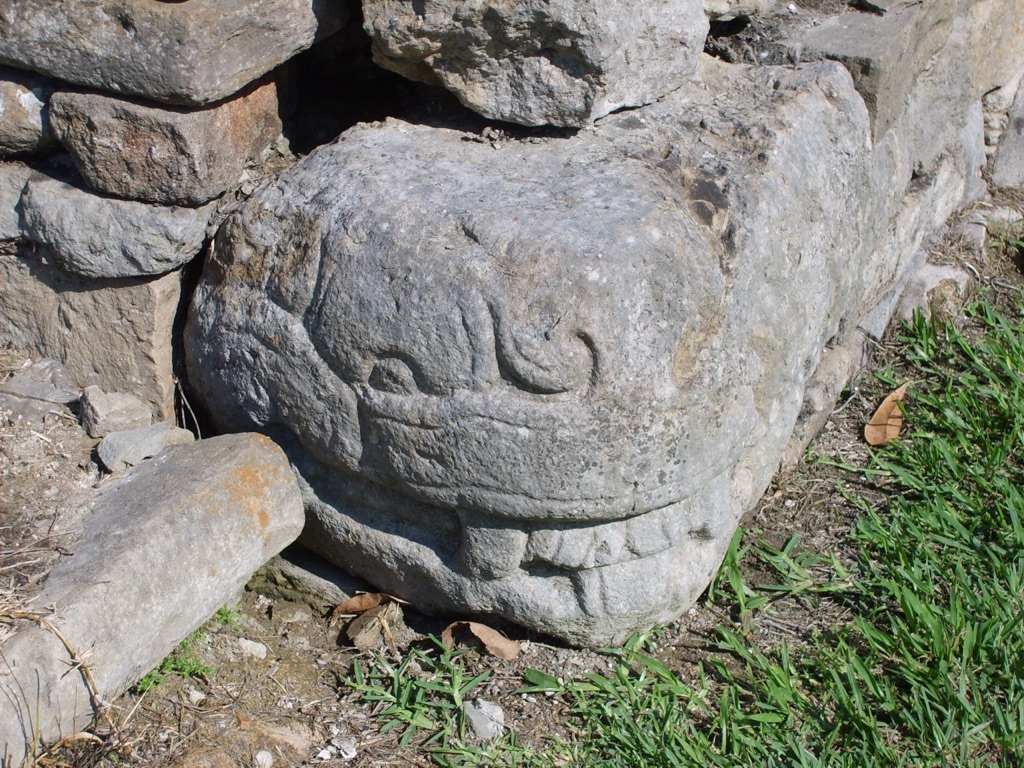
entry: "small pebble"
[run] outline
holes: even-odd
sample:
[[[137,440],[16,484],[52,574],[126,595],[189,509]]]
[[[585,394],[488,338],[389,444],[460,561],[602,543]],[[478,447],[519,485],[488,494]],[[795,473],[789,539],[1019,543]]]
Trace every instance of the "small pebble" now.
[[[258,659],[265,659],[268,652],[267,645],[244,638],[239,638],[238,641],[239,646],[243,653]]]

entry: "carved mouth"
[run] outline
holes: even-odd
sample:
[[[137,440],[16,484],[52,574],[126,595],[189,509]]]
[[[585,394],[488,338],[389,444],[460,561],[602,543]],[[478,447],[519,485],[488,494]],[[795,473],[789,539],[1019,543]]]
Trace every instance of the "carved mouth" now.
[[[608,412],[600,412],[591,404],[567,401],[539,403],[536,398],[518,399],[503,393],[460,392],[446,397],[384,393],[367,388],[360,399],[360,420],[365,438],[360,473],[379,484],[394,488],[432,505],[450,509],[471,509],[510,519],[557,521],[606,521],[626,518],[684,500],[707,478],[721,472],[725,465],[721,458],[704,467],[676,465],[659,479],[643,476],[643,466],[671,467],[673,459],[651,460],[648,434],[627,423],[613,424]],[[678,440],[667,438],[656,446],[674,445]]]

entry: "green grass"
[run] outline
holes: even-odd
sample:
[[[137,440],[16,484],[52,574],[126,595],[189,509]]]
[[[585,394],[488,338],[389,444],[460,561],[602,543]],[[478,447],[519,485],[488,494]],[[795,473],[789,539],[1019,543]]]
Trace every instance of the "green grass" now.
[[[463,705],[468,694],[491,677],[489,669],[475,675],[467,672],[462,658],[467,651],[452,651],[431,635],[429,648],[413,648],[400,662],[394,663],[375,653],[367,666],[356,661],[347,684],[363,700],[372,704],[381,723],[380,732],[395,730],[400,733],[399,744],[407,745],[422,731],[426,732],[424,743],[447,746],[452,738],[462,738],[465,727]]]
[[[519,746],[511,738],[484,749],[465,747],[455,737],[435,759],[443,765],[554,765],[593,768],[694,766],[935,767],[1024,766],[1024,327],[983,304],[971,308],[971,339],[954,327],[917,319],[905,334],[906,366],[899,379],[915,381],[906,409],[908,430],[903,438],[875,454],[857,472],[880,493],[847,495],[862,514],[853,534],[855,565],[844,569],[834,557],[800,551],[794,539],[778,549],[736,537],[709,597],[730,607],[736,623],[717,628],[715,652],[687,679],[650,655],[647,637],[635,637],[622,649],[609,651],[614,671],[565,682],[531,669],[523,692],[559,696],[570,708],[575,737],[554,742],[543,757]],[[842,601],[849,620],[797,647],[786,644],[767,650],[758,645],[750,628],[778,595]],[[778,575],[779,583],[752,587],[743,580],[745,562]],[[891,371],[881,377],[888,386],[898,382]]]
[[[144,693],[162,684],[168,677],[175,676],[186,678],[208,679],[214,672],[213,668],[202,663],[194,651],[194,645],[203,641],[205,637],[202,632],[197,631],[185,638],[159,665],[144,676],[136,685],[134,690],[139,694]]]
[[[194,646],[205,641],[207,635],[201,630],[197,630],[184,639],[158,666],[146,674],[133,688],[136,693],[144,693],[162,684],[169,677],[175,676],[184,678],[209,679],[215,673],[213,668],[201,662],[195,652]],[[228,626],[235,630],[241,630],[241,622],[246,616],[235,607],[223,606],[213,616],[207,626]]]

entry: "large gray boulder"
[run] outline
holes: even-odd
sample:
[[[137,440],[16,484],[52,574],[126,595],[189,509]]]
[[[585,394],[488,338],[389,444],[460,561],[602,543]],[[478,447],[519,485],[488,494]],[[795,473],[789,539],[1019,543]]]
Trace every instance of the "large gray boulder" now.
[[[217,101],[234,93],[320,39],[338,31],[348,19],[349,4],[340,0],[190,0],[186,3],[149,0],[77,0],[71,3],[48,0],[20,0],[0,3],[0,63],[34,71],[80,85],[152,99],[172,104],[201,105]]]
[[[508,3],[443,0],[427,3],[410,0],[363,0],[364,27],[373,39],[376,63],[415,80],[439,84],[453,92],[463,104],[487,117],[529,125],[582,126],[621,107],[645,105],[685,83],[695,72],[709,25],[700,0],[530,0]]]
[[[862,315],[900,278],[928,229],[946,216],[963,192],[966,170],[949,155],[936,155],[930,173],[918,176],[906,136],[917,137],[918,122],[949,116],[909,110],[877,145],[871,139],[870,116],[848,73],[836,63],[752,69],[708,63],[701,80],[642,110],[614,115],[569,140],[524,140],[493,149],[457,131],[398,123],[356,127],[261,190],[223,228],[192,305],[186,340],[189,378],[223,428],[267,430],[287,443],[306,485],[307,546],[425,609],[497,614],[578,643],[608,643],[679,614],[701,593],[722,558],[738,520],[759,498],[777,467],[797,421],[808,382],[826,351],[848,344]]]
[[[21,621],[2,647],[4,675],[0,676],[0,752],[11,765],[21,765],[22,756],[31,758],[39,745],[72,736],[90,723],[100,706],[112,700],[167,655],[179,642],[237,594],[252,574],[298,535],[303,525],[302,503],[295,479],[281,450],[262,435],[231,435],[168,449],[104,488],[83,523],[83,537],[75,542],[73,555],[61,561],[53,570],[28,613],[37,615],[39,622]]]

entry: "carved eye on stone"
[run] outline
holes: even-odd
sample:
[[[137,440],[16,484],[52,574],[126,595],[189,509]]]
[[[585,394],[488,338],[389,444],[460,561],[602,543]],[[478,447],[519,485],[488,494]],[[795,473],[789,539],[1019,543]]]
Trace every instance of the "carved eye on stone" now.
[[[499,365],[506,376],[525,390],[543,394],[553,394],[585,389],[592,381],[597,365],[597,355],[589,336],[581,332],[557,333],[550,332],[537,334],[511,328],[508,322],[498,322],[497,327],[497,353]]]
[[[398,357],[385,357],[380,359],[375,363],[368,380],[369,385],[379,391],[397,394],[412,394],[419,391],[415,376],[409,365]]]

